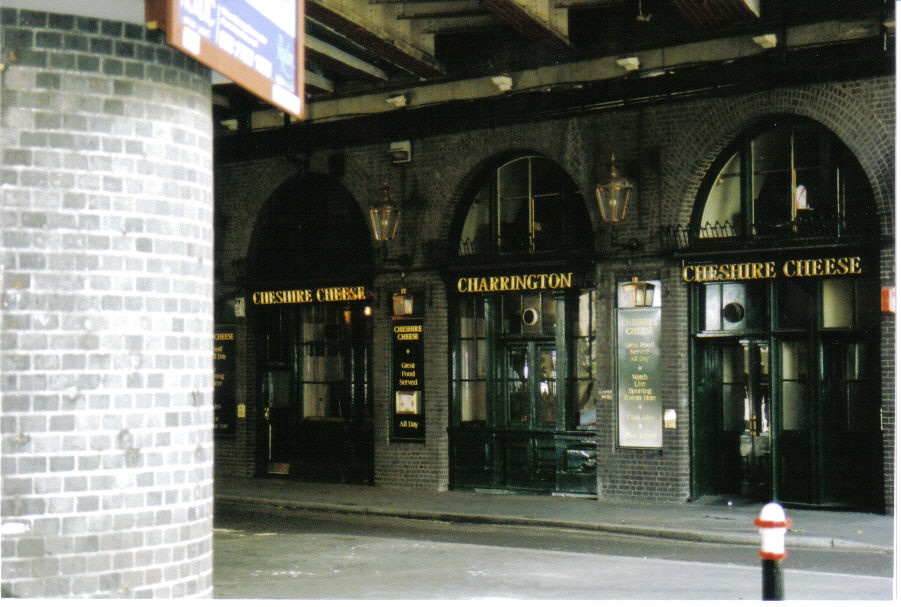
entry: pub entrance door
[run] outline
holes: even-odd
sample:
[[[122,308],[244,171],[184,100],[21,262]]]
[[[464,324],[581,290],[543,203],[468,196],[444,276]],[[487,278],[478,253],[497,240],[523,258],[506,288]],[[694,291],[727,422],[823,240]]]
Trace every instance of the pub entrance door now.
[[[453,404],[449,432],[452,488],[518,492],[596,494],[596,417],[594,348],[596,307],[592,289],[579,292],[531,292],[465,296],[458,299],[454,361]]]
[[[551,492],[556,488],[556,448],[553,432],[557,411],[557,353],[553,342],[530,340],[508,343],[506,347],[505,377],[502,383],[505,387],[505,414],[498,432],[502,451],[499,471],[504,477],[499,484],[512,489],[525,489]]]
[[[271,474],[288,474],[290,470],[290,464],[292,460],[292,446],[295,440],[295,431],[299,417],[298,408],[298,402],[291,397],[291,378],[289,370],[281,370],[271,369],[266,372],[263,388],[264,415],[266,423],[267,432],[266,441],[267,471]]]
[[[270,474],[287,475],[312,481],[371,483],[374,472],[371,384],[371,322],[367,306],[358,304],[313,304],[304,306],[275,306],[259,313],[261,368],[261,399],[264,417],[265,470]]]
[[[881,506],[881,464],[878,409],[874,395],[872,347],[866,335],[784,333],[764,337],[694,337],[694,494],[699,495],[724,495],[832,508],[878,510]]]
[[[246,263],[247,321],[253,340],[249,354],[255,358],[252,378],[255,394],[256,464],[259,474],[290,475],[304,480],[371,483],[374,477],[374,446],[371,385],[372,349],[371,286],[373,269],[371,251],[360,244],[369,242],[367,223],[356,202],[342,186],[327,176],[305,173],[281,184],[260,212]]]
[[[771,376],[771,349],[768,341],[752,339],[724,339],[703,342],[698,349],[698,372],[696,409],[699,419],[696,447],[700,458],[708,463],[699,465],[699,479],[709,492],[767,499],[773,494],[773,406]]]

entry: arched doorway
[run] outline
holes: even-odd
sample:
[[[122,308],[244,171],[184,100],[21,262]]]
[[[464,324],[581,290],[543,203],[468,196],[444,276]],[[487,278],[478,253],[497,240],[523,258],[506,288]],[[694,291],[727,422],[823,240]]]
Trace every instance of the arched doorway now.
[[[255,338],[257,388],[264,415],[258,421],[258,461],[263,472],[317,481],[371,483],[373,479],[372,378],[372,332],[370,292],[372,269],[370,242],[364,218],[348,193],[325,177],[308,176],[288,182],[270,198],[258,222],[248,265],[248,314]]]
[[[858,162],[834,134],[813,121],[789,116],[772,119],[739,138],[716,162],[701,193],[687,237],[682,276],[690,288],[692,345],[693,491],[696,495],[724,494],[826,507],[881,510],[882,506],[882,446],[879,415],[879,359],[878,234],[872,193]]]
[[[524,154],[488,165],[476,180],[459,218],[450,289],[453,357],[450,433],[451,484],[454,489],[595,494],[596,490],[596,420],[594,347],[596,310],[592,259],[593,235],[586,207],[572,180],[555,163],[539,155]]]

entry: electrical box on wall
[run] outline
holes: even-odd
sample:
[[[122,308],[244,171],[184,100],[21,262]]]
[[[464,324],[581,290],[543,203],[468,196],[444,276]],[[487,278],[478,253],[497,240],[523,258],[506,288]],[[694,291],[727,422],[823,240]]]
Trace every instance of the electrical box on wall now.
[[[881,311],[884,313],[895,314],[896,310],[896,301],[895,286],[883,287],[881,291]]]
[[[395,164],[408,163],[411,159],[411,145],[409,140],[392,142],[389,147],[389,153],[392,163]]]

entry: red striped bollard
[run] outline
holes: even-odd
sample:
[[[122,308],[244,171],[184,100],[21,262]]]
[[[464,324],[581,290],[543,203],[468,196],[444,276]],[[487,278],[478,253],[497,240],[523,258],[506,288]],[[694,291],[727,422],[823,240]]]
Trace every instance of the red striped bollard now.
[[[791,523],[780,504],[771,501],[763,507],[758,518],[754,522],[758,528],[761,538],[761,548],[759,553],[762,560],[762,600],[784,600],[784,594],[782,567],[782,560],[786,557],[785,542],[785,535]]]

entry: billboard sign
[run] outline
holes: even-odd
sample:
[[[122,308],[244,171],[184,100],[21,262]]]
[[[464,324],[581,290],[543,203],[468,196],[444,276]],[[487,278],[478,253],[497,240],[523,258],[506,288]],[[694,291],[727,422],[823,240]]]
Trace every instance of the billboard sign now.
[[[304,112],[304,21],[303,0],[145,0],[145,17],[149,28],[156,26],[165,31],[168,43],[280,109],[300,119]]]

